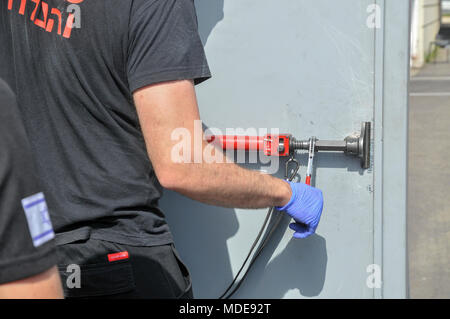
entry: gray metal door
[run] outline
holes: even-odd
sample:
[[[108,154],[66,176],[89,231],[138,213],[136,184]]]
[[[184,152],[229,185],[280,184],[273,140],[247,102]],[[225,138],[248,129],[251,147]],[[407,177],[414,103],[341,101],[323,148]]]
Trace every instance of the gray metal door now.
[[[315,186],[323,190],[325,202],[323,216],[316,235],[304,240],[293,239],[286,218],[236,296],[240,298],[301,298],[305,297],[342,298],[404,297],[406,292],[405,277],[405,207],[406,133],[408,60],[409,4],[407,0],[372,1],[368,0],[196,0],[200,31],[214,78],[197,87],[201,115],[205,125],[224,130],[228,128],[275,128],[303,139],[315,136],[321,139],[341,140],[352,132],[359,132],[362,121],[372,121],[375,129],[372,137],[374,142],[372,169],[362,170],[358,161],[340,154],[320,153],[316,156]],[[248,251],[265,217],[265,210],[250,211],[212,207],[192,201],[172,192],[166,192],[162,203],[175,237],[178,250],[191,271],[196,297],[217,298],[232,280]],[[383,283],[381,289],[368,284],[368,278],[374,270],[373,264],[380,266]],[[302,165],[300,174],[304,179],[306,155],[298,155]],[[264,164],[248,165],[251,169],[264,169]],[[282,162],[276,176],[283,177],[284,167]]]

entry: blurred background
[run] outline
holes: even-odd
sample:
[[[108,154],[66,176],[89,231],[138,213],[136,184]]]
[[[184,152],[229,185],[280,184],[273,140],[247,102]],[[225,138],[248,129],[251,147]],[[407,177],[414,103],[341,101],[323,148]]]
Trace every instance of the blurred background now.
[[[449,160],[450,156],[450,0],[412,0],[411,39],[411,64],[409,126],[408,239],[410,298],[450,298],[450,164]]]

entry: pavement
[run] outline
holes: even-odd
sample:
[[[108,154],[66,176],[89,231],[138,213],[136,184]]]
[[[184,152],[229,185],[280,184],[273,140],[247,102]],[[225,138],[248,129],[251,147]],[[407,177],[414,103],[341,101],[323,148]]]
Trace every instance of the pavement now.
[[[441,62],[428,64],[411,78],[410,87],[409,132],[408,228],[409,282],[410,298],[450,298],[450,63],[443,63],[446,59],[446,51],[440,48],[437,59]]]

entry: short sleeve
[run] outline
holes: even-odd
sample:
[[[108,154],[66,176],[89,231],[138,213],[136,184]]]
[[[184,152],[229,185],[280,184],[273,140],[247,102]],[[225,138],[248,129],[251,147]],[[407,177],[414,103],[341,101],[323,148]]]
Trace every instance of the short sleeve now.
[[[134,0],[130,18],[128,54],[127,68],[129,85],[132,92],[147,85],[169,81],[191,79],[197,84],[211,77],[203,46],[198,31],[197,17],[193,0]]]
[[[56,265],[57,260],[53,237],[53,229],[49,220],[44,232],[40,219],[43,214],[47,215],[45,200],[36,176],[27,138],[22,122],[18,113],[17,105],[13,94],[4,81],[0,80],[0,284],[15,281],[33,276],[45,271]],[[26,199],[33,199],[28,201],[27,207],[23,205]]]

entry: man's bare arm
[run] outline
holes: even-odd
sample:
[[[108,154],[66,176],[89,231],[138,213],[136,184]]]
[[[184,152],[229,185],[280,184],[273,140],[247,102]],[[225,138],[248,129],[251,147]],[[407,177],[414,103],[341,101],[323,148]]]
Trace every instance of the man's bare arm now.
[[[226,207],[251,208],[263,208],[273,206],[283,206],[288,203],[292,195],[290,185],[284,181],[265,174],[245,169],[233,163],[228,163],[224,160],[220,163],[194,163],[193,157],[189,163],[176,163],[171,159],[172,149],[177,142],[171,140],[172,133],[175,129],[184,128],[190,131],[193,140],[194,134],[194,121],[200,120],[199,112],[193,82],[188,80],[163,83],[146,87],[135,92],[134,98],[139,118],[147,147],[148,153],[158,178],[163,187],[176,191],[192,199],[208,204]],[[216,149],[221,157],[226,158],[220,150]],[[203,149],[208,146],[207,141],[203,141]],[[194,154],[193,148],[190,154]],[[194,145],[193,141],[189,144]]]
[[[0,299],[64,299],[61,282],[57,268],[54,267],[38,275],[32,277],[17,281],[1,285],[0,286]]]

